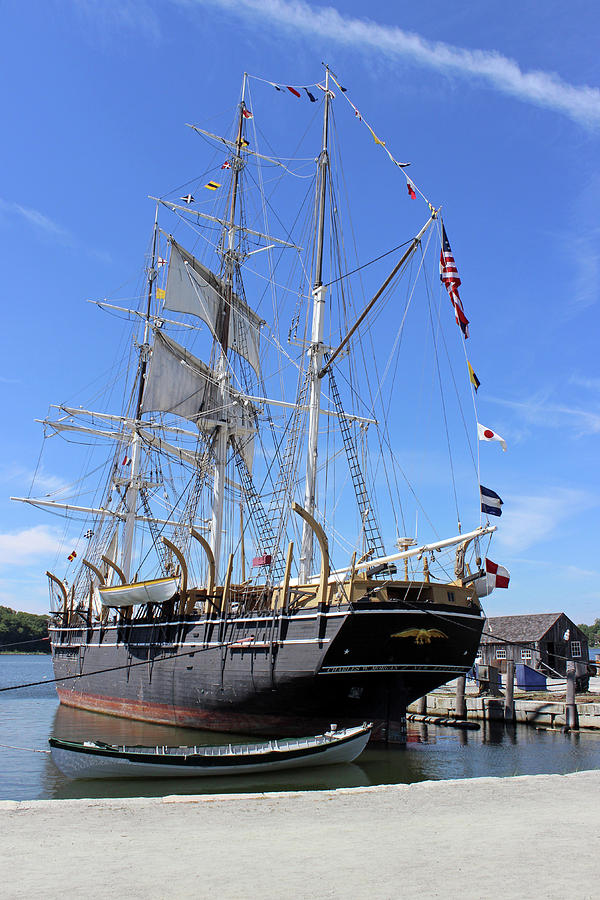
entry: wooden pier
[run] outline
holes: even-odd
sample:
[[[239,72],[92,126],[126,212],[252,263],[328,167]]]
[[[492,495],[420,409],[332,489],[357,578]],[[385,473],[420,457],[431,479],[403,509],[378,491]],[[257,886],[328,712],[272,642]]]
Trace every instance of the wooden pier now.
[[[545,696],[513,693],[510,684],[500,695],[492,696],[465,693],[459,683],[457,691],[448,689],[433,692],[409,705],[407,712],[408,721],[418,721],[425,717],[430,721],[434,718],[464,720],[503,721],[570,730],[600,730],[600,695],[575,695],[573,688],[568,681],[564,696],[550,693]]]

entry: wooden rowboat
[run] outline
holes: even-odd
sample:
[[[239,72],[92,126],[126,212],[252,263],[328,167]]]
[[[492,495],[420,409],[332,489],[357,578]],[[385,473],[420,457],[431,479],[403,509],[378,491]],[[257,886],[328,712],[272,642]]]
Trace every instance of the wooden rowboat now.
[[[172,747],[166,746],[118,746],[95,741],[76,742],[50,738],[49,742],[53,761],[64,774],[72,778],[165,777],[190,777],[258,773],[293,768],[325,765],[352,761],[360,755],[369,740],[372,726],[366,723],[360,726],[336,730],[334,725],[331,731],[315,736],[267,741],[263,743]]]
[[[145,603],[160,604],[172,598],[178,590],[179,577],[167,577],[163,578],[97,588],[103,607],[128,607]]]

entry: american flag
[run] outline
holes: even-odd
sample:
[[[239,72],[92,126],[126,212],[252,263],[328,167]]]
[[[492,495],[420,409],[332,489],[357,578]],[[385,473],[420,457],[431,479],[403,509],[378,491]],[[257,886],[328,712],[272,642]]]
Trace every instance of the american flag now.
[[[461,282],[444,226],[442,224],[442,247],[440,257],[440,278],[447,288],[451,302],[454,308],[456,321],[463,333],[465,339],[469,337],[469,332],[468,328],[469,322],[465,314],[458,290]]]

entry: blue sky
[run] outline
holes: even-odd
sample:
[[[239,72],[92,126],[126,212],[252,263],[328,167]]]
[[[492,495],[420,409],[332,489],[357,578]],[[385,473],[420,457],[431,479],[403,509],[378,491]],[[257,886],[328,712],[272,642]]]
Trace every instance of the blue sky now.
[[[479,419],[507,438],[508,452],[482,445],[482,481],[504,498],[504,514],[490,555],[512,571],[511,589],[494,593],[485,604],[490,614],[564,610],[576,620],[590,622],[600,615],[600,567],[596,553],[599,500],[600,371],[598,363],[598,287],[600,279],[598,138],[600,133],[600,75],[596,44],[600,14],[590,3],[539,2],[407,3],[371,2],[338,4],[237,0],[3,3],[3,140],[1,148],[0,231],[4,258],[2,351],[0,374],[4,424],[0,461],[0,604],[38,612],[48,607],[44,571],[55,563],[64,529],[62,521],[7,500],[10,494],[26,494],[37,461],[42,435],[33,418],[44,416],[49,402],[70,401],[80,386],[99,377],[115,357],[110,321],[84,300],[136,293],[154,211],[147,194],[161,195],[204,171],[199,146],[185,122],[226,129],[232,120],[243,70],[282,83],[310,84],[320,79],[325,58],[346,85],[353,100],[397,157],[412,161],[411,177],[443,211],[463,283],[462,298],[472,325],[468,353],[482,383],[478,399]],[[415,215],[404,192],[391,202],[385,178],[395,176],[383,153],[374,158],[372,144],[360,132],[347,142],[348,170],[370,188],[359,211],[373,219],[365,256],[408,236],[398,219]],[[47,490],[73,478],[67,444],[45,456],[41,479]],[[279,108],[283,125],[311,112],[307,104]]]

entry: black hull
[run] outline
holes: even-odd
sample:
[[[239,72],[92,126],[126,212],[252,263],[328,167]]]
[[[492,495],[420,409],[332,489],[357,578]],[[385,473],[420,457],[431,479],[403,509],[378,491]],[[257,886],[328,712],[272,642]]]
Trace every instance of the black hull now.
[[[406,704],[472,668],[484,620],[477,609],[427,605],[427,609],[407,609],[394,602],[332,607],[326,612],[307,610],[287,616],[252,616],[227,621],[198,617],[163,622],[137,622],[130,625],[51,628],[53,661],[57,685],[60,701],[67,705],[131,718],[183,726],[270,736],[307,734],[331,723],[350,725],[367,720],[375,722],[374,737],[400,741],[404,735]]]

